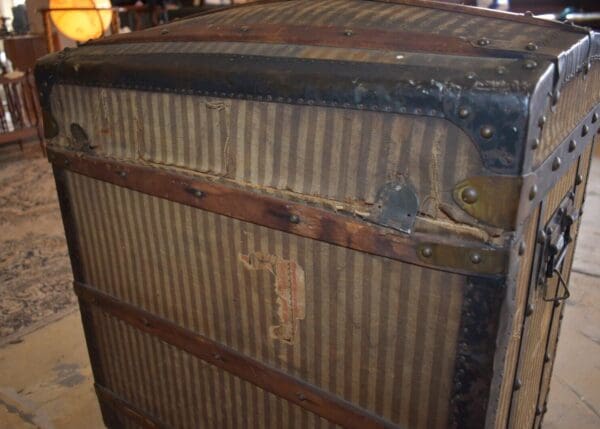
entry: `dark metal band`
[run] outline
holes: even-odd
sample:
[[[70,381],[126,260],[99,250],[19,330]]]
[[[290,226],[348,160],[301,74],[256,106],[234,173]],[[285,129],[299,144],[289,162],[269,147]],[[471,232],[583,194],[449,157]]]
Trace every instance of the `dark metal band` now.
[[[418,233],[407,235],[344,215],[320,208],[268,196],[233,185],[226,185],[198,177],[194,177],[171,171],[118,161],[50,147],[48,151],[49,160],[57,166],[70,171],[150,195],[263,226],[305,237],[409,263],[452,272],[493,276],[502,275],[506,268],[507,250],[488,246],[475,246],[450,240],[440,241],[440,237]]]
[[[81,300],[92,305],[134,327],[188,353],[289,401],[334,423],[350,429],[377,428],[396,428],[397,426],[320,389],[243,355],[229,348],[141,309],[98,291],[82,283],[74,282],[75,291]],[[123,405],[122,400],[118,405]]]
[[[94,385],[97,397],[101,405],[102,406],[106,405],[113,411],[120,415],[132,420],[141,427],[147,429],[165,429],[169,427],[161,423],[155,418],[142,411],[110,390],[97,383]],[[107,422],[110,428],[111,422]]]

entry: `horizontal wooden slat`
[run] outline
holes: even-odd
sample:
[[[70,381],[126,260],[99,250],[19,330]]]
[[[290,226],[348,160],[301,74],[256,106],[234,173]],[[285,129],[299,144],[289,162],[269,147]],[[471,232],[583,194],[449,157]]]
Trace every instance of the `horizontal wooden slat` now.
[[[139,410],[134,406],[104,387],[96,383],[95,388],[96,394],[100,403],[108,406],[119,414],[127,418],[132,420],[140,426],[149,429],[165,429],[167,426],[159,422],[154,418]]]
[[[346,428],[395,428],[396,426],[349,403],[288,375],[242,355],[231,349],[145,311],[123,302],[76,281],[73,286],[80,299],[101,309],[107,313],[142,331],[150,334],[209,363],[229,372],[312,412]]]
[[[125,163],[54,148],[48,148],[49,159],[56,165],[77,173],[147,194],[248,222],[345,247],[414,264],[459,273],[474,273],[492,276],[502,274],[506,268],[507,251],[489,246],[471,248],[468,244],[444,239],[440,242],[444,247],[451,248],[453,254],[465,254],[464,258],[449,258],[445,267],[427,264],[427,258],[420,258],[419,253],[422,246],[438,242],[439,238],[423,234],[403,235],[351,217],[326,210],[245,190],[234,186],[228,186],[204,179],[155,168]],[[478,252],[482,257],[480,263],[471,263],[469,258],[470,252]],[[430,260],[440,262],[435,257]]]

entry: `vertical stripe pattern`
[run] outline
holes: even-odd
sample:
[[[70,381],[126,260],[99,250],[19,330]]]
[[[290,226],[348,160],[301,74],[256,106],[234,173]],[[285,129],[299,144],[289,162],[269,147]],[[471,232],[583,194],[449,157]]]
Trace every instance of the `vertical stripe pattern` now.
[[[63,106],[57,118],[62,133],[56,141],[61,146],[70,146],[69,129],[70,123],[79,123],[88,133],[91,141],[97,146],[96,153],[125,160],[169,166],[226,177],[239,182],[325,198],[336,201],[362,201],[373,204],[382,186],[402,176],[409,179],[424,203],[423,210],[435,217],[439,203],[453,204],[448,187],[464,179],[482,173],[481,160],[476,148],[465,134],[446,120],[397,114],[239,100],[219,99],[178,94],[154,93],[65,85],[58,85],[53,91],[53,101]],[[91,100],[86,105],[79,100]]]
[[[413,427],[445,427],[453,372],[465,277],[426,269],[242,222],[146,195],[72,173],[68,173],[82,255],[86,269],[86,281],[104,292],[165,318],[293,375],[399,424],[409,424]],[[272,336],[272,327],[281,325],[276,273],[265,269],[248,269],[245,258],[252,254],[294,264],[304,272],[304,296],[298,297],[306,309],[303,318],[294,320],[294,334],[289,342]],[[233,406],[233,392],[241,397],[249,415],[257,411],[258,427],[264,427],[261,416],[274,415],[287,420],[296,411],[265,400],[252,389],[243,388],[238,381],[221,374],[212,382],[187,395],[218,397],[225,408]],[[106,345],[116,352],[108,372],[122,371],[119,388],[126,389],[135,404],[149,404],[146,386],[137,386],[133,369],[119,370],[136,351],[127,349],[135,344],[133,338],[126,339],[124,331],[105,331]],[[153,405],[152,413],[164,413],[177,406],[173,399],[182,393],[173,386],[165,389],[164,400]],[[134,368],[140,378],[146,377],[144,371],[155,375],[155,383],[167,383],[169,376],[161,365],[155,368],[147,365]],[[217,407],[201,411],[215,419],[227,418],[227,425],[234,425],[241,415],[228,413]],[[184,420],[193,418],[191,409],[183,408],[174,418]],[[159,353],[157,344],[144,344],[145,354]],[[161,349],[162,360],[170,363],[175,357]],[[195,365],[181,364],[182,379]],[[304,427],[311,427],[314,416],[304,416]]]

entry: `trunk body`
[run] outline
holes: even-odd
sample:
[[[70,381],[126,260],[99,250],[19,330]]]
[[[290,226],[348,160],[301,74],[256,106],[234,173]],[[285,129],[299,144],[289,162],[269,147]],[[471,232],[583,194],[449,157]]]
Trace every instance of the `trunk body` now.
[[[104,39],[42,59],[36,69],[50,160],[53,165],[98,397],[107,427],[287,427],[515,428],[540,427],[544,412],[596,130],[600,97],[599,37],[584,30],[528,17],[421,1],[265,1],[205,14],[158,28]]]

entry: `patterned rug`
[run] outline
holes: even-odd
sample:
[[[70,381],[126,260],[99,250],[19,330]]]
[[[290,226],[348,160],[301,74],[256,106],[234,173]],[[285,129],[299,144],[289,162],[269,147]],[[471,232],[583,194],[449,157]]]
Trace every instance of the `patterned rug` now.
[[[0,152],[0,338],[14,335],[27,328],[37,325],[76,308],[76,299],[71,288],[72,279],[69,260],[51,168],[37,148],[29,147],[23,153],[15,147],[4,147]]]

